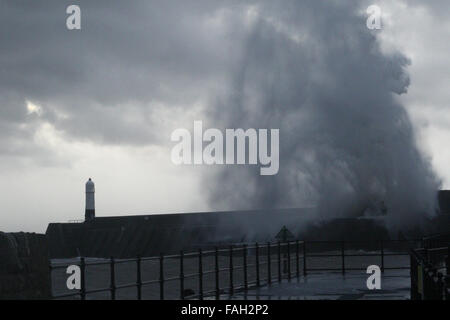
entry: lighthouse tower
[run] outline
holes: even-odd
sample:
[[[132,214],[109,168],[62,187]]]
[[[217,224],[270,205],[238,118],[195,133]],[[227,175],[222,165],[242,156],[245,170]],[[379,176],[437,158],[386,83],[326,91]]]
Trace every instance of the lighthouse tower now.
[[[92,181],[90,177],[89,179],[86,183],[86,189],[85,187],[86,194],[86,198],[85,217],[85,221],[90,221],[94,220],[95,216],[95,186],[93,181]]]

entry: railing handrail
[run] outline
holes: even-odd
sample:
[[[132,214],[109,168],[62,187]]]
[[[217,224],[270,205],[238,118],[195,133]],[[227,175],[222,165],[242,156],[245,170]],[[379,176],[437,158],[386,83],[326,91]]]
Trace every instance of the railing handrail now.
[[[281,247],[285,247],[289,244],[291,245],[297,243],[302,244],[306,242],[310,244],[331,243],[339,244],[345,241],[345,244],[378,243],[402,242],[406,243],[413,242],[420,242],[422,239],[409,239],[407,240],[376,240],[372,241],[336,240],[289,240],[284,242],[280,242]],[[93,259],[98,259],[103,261],[92,261],[86,262],[86,265],[101,265],[110,263],[110,258],[99,258],[93,257]],[[250,246],[246,243],[241,243],[239,244],[233,244],[233,251],[239,251],[243,250],[243,246],[247,245],[246,249],[251,250],[256,248],[256,245]],[[138,258],[115,258],[116,263],[136,262]],[[70,262],[59,262],[55,263],[51,262],[51,266],[56,268],[70,265]],[[198,257],[198,251],[183,252],[183,257]],[[141,261],[155,260],[159,260],[159,255],[155,256],[140,257]],[[180,254],[173,254],[169,255],[164,255],[164,259],[175,259],[180,258]],[[215,249],[201,251],[202,255],[215,254]],[[224,247],[217,250],[220,253],[229,253],[229,248]],[[273,248],[278,246],[278,242],[270,242],[270,247]],[[443,248],[430,248],[429,251],[441,249]],[[80,257],[74,257],[66,259],[80,259]],[[258,247],[261,248],[262,244]]]

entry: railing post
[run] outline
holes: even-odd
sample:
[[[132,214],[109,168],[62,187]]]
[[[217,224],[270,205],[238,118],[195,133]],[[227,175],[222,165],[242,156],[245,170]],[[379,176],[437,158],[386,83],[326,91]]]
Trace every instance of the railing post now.
[[[382,239],[381,242],[381,272],[384,272],[384,245]]]
[[[430,274],[432,271],[428,269],[428,266],[426,270],[427,287],[426,296],[425,300],[432,300],[433,294],[434,293],[433,288],[433,284],[432,277]]]
[[[424,281],[423,288],[423,300],[431,300],[431,299],[433,292],[431,277],[430,275],[431,271],[426,263],[423,267],[424,272],[423,283]]]
[[[278,242],[278,281],[280,282],[282,281],[281,264],[281,245],[279,241]]]
[[[288,274],[287,273],[287,251],[286,246],[287,242],[283,243],[282,242],[282,247],[284,247],[284,251],[282,248],[283,253],[282,256],[282,275]]]
[[[450,300],[450,277],[447,276],[445,279],[445,287],[444,285],[445,298],[446,300]]]
[[[431,300],[435,299],[436,291],[436,287],[434,279],[435,275],[435,273],[434,269],[430,269],[429,275],[430,281],[429,289],[430,287],[429,294],[430,292],[429,296],[430,296],[429,300]]]
[[[419,300],[418,285],[418,267],[416,258],[414,254],[414,251],[411,251],[410,256],[410,284],[411,282],[410,288],[410,292],[411,300]]]
[[[427,277],[428,272],[426,267],[423,261],[420,264],[421,268],[422,286],[422,293],[421,300],[426,300],[428,292],[428,275]]]
[[[411,252],[410,254],[410,294],[411,300],[415,300],[415,283],[414,258]]]
[[[183,300],[184,300],[184,263],[184,253],[182,249],[180,252],[180,299]]]
[[[141,257],[139,254],[136,261],[137,265],[137,286],[137,299],[140,300],[142,299],[142,285],[141,266]]]
[[[260,267],[259,262],[260,264],[259,257],[259,246],[257,242],[255,245],[255,256],[256,262],[256,284],[258,288],[260,285]]]
[[[247,246],[245,243],[242,248],[243,252],[243,262],[244,280],[244,289],[247,290],[248,288],[247,268]]]
[[[85,268],[86,270],[85,258],[81,256],[80,261],[80,298],[81,300],[85,300],[86,298],[86,294],[85,277]]]
[[[449,245],[446,259],[446,270],[447,276],[450,276],[450,247]]]
[[[307,274],[307,255],[306,242],[304,239],[303,244],[303,275],[306,276]]]
[[[215,292],[216,300],[219,300],[220,298],[220,294],[219,277],[219,262],[218,253],[218,249],[219,248],[215,247]]]
[[[269,241],[267,244],[267,263],[268,281],[269,286],[272,282],[271,275],[271,245]]]
[[[160,300],[164,300],[164,258],[163,253],[160,253],[159,263],[160,265]]]
[[[439,283],[436,281],[438,276],[437,277],[437,272],[435,269],[432,274],[433,292],[432,299],[435,300],[439,300]]]
[[[299,263],[299,240],[296,240],[296,275],[298,281],[299,279],[300,274]]]
[[[435,280],[435,279],[437,276],[436,270],[432,269],[430,279],[431,297],[432,300],[436,300],[437,294],[437,283]]]
[[[437,291],[437,295],[436,296],[437,300],[444,300],[444,294],[443,290],[445,287],[442,273],[438,272],[437,275],[437,283],[436,287]]]
[[[288,281],[291,281],[291,264],[290,247],[290,243],[288,240],[287,245],[287,269],[288,277]]]
[[[234,246],[230,245],[229,252],[229,282],[230,286],[229,290],[230,292],[230,296],[232,296],[234,292],[233,279],[233,247]]]
[[[111,300],[115,300],[116,299],[116,295],[115,276],[115,264],[114,257],[111,257],[110,260],[110,284],[111,296]]]
[[[345,244],[343,240],[341,243],[341,249],[342,265],[342,274],[345,274]]]
[[[199,299],[202,300],[203,300],[203,272],[202,255],[202,251],[201,247],[198,251],[198,259],[199,267],[198,271],[199,277]]]

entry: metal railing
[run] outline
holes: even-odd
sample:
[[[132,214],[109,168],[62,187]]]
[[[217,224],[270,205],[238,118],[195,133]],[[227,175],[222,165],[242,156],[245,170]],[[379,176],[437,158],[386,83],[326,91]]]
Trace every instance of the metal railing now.
[[[385,252],[387,242],[391,247],[396,243],[409,243],[409,241],[382,241],[370,242],[371,247],[375,249],[368,253],[353,252],[351,248],[364,242],[348,241],[301,241],[297,240],[292,241],[261,244],[239,244],[220,248],[216,247],[212,250],[201,250],[186,253],[182,251],[175,255],[161,255],[154,257],[140,257],[128,259],[117,259],[113,257],[99,261],[89,261],[84,257],[78,258],[76,263],[54,263],[50,265],[51,275],[54,270],[67,268],[70,264],[77,264],[80,268],[80,289],[61,294],[55,294],[53,298],[60,298],[79,297],[82,301],[90,294],[105,292],[110,292],[110,299],[115,300],[117,289],[136,288],[136,298],[140,301],[143,297],[143,288],[151,285],[159,288],[159,299],[163,300],[167,298],[166,287],[168,283],[178,282],[179,300],[212,298],[219,299],[224,295],[232,295],[238,292],[261,286],[305,276],[310,272],[337,271],[343,274],[349,271],[360,270],[366,270],[367,266],[356,267],[349,265],[347,257],[378,257],[382,272],[388,269],[410,269],[409,265],[395,266],[391,267],[385,266],[385,258],[391,256],[409,256],[409,249],[397,249],[397,252]],[[109,285],[102,288],[88,289],[86,285],[86,270],[93,266],[104,266],[109,273]],[[135,264],[136,274],[132,282],[121,284],[117,283],[116,272],[118,266],[125,263]],[[339,266],[323,267],[308,266],[308,261],[321,258],[334,259],[334,263]],[[154,263],[153,273],[157,273],[158,278],[149,280],[143,280],[144,263],[150,261]],[[167,260],[175,261],[179,268],[176,275],[167,276],[166,265]],[[193,279],[197,282],[198,293],[185,289],[185,282]],[[205,276],[212,276],[213,288],[206,291],[205,282]],[[211,258],[210,269],[205,269],[204,259]],[[249,280],[249,273],[255,276],[253,280]],[[221,281],[225,273],[228,281]],[[329,247],[338,248],[330,253]],[[189,269],[186,265],[187,259],[191,264]],[[191,272],[195,266],[196,272]]]
[[[450,246],[445,247],[440,247],[413,249],[410,254],[411,276],[411,300],[450,300]]]

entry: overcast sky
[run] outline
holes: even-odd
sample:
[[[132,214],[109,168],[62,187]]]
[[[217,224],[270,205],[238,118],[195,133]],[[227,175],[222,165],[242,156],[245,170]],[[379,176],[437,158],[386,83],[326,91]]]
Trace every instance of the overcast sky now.
[[[255,181],[249,191],[242,188],[249,180],[239,173],[242,181],[224,176],[223,168],[208,167],[174,166],[170,159],[170,132],[181,127],[192,128],[193,120],[204,120],[209,127],[287,125],[289,119],[303,119],[305,113],[321,120],[320,124],[311,121],[308,130],[286,129],[288,140],[302,140],[317,128],[323,130],[328,122],[317,111],[297,113],[295,103],[324,103],[316,98],[321,91],[326,98],[336,93],[340,105],[353,104],[361,95],[392,106],[384,115],[408,115],[414,133],[405,144],[417,147],[421,154],[419,179],[435,173],[443,188],[450,188],[450,89],[450,3],[446,1],[279,1],[216,1],[212,0],[178,1],[46,1],[0,0],[0,171],[1,231],[44,231],[48,223],[84,218],[84,184],[90,176],[96,184],[96,215],[115,215],[238,209],[259,207],[268,194],[279,194],[283,185],[297,185],[302,194],[319,184],[308,180],[316,177],[313,169],[300,168],[309,182],[291,181],[294,161],[307,164],[306,156],[317,151],[308,143],[301,143],[302,158],[285,152],[280,162],[290,168],[273,180],[264,180],[264,192],[257,188],[261,181]],[[382,9],[382,30],[372,31],[365,27],[366,7],[375,3]],[[68,31],[66,27],[66,7],[78,3],[81,8],[81,30]],[[261,114],[265,109],[244,112],[234,104],[237,95],[251,95],[239,102],[271,109],[285,107],[287,111]],[[269,200],[277,207],[303,204],[292,200],[300,193],[287,196],[283,195]],[[383,78],[384,73],[367,82],[368,89],[358,84],[377,72],[379,66],[389,65],[389,75]],[[350,67],[354,58],[355,63],[343,81],[355,87],[343,88],[338,79],[347,63]],[[392,133],[387,126],[378,138],[371,130],[371,139],[389,140]],[[358,137],[358,128],[351,128],[354,119],[344,117],[343,123]],[[335,156],[345,146],[333,143],[328,150]],[[387,120],[376,115],[385,111],[370,111],[368,119]],[[291,76],[274,77],[274,66]],[[269,98],[261,93],[268,83],[273,91]],[[348,152],[375,152],[370,147]],[[330,61],[335,61],[339,69],[329,66]],[[374,69],[364,67],[367,62],[373,63]],[[367,50],[370,60],[362,59]],[[379,90],[370,90],[371,86],[381,86]],[[254,120],[242,121],[246,116]],[[361,47],[367,43],[371,49]]]

